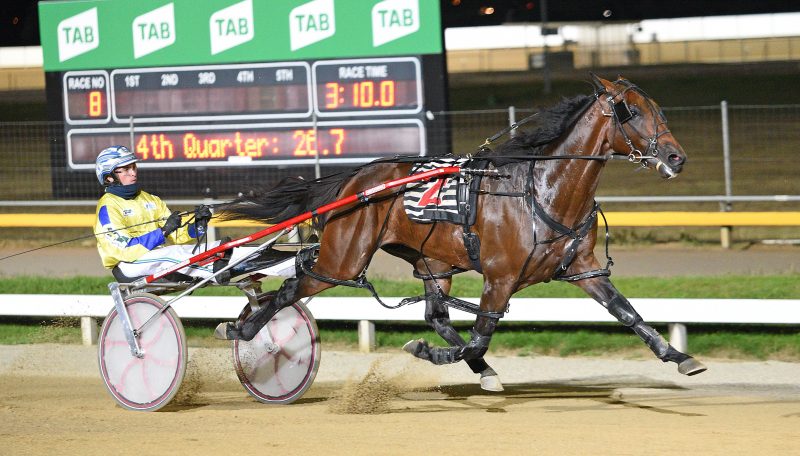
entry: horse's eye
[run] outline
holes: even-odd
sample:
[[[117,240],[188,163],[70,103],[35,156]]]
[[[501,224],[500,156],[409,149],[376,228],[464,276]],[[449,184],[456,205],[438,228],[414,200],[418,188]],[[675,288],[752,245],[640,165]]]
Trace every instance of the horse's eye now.
[[[640,110],[635,106],[631,106],[630,109],[632,116],[637,116],[640,114]]]

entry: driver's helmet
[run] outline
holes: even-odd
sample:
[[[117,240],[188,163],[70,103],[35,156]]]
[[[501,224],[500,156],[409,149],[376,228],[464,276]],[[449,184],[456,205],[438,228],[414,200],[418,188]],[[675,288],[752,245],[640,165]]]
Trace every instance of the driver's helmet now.
[[[137,162],[136,156],[126,147],[117,145],[118,146],[112,146],[101,151],[96,160],[96,176],[101,185],[106,185],[105,179],[118,167],[125,166]]]

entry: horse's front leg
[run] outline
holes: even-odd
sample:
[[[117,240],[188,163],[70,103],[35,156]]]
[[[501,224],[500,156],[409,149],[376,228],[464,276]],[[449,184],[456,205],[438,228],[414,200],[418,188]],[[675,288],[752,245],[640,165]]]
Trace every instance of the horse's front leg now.
[[[704,372],[706,367],[692,357],[675,349],[653,328],[647,325],[629,302],[615,287],[607,277],[590,278],[573,282],[602,305],[620,322],[634,331],[654,353],[660,359],[664,362],[672,361],[678,365],[678,371],[682,374],[691,376]]]
[[[424,280],[426,303],[425,319],[429,326],[452,347],[459,348],[468,344],[453,326],[449,316],[449,307],[441,300],[442,295],[448,295],[450,291],[452,282],[451,277]],[[474,373],[480,374],[482,388],[491,391],[502,391],[503,387],[497,374],[482,357],[464,360]],[[435,364],[445,364],[453,361],[448,350],[431,351],[430,345],[423,339],[411,341],[404,346],[404,350]],[[442,263],[443,268],[437,268],[431,264],[432,260],[427,260],[428,264],[417,265],[417,270],[423,277],[427,274],[448,271],[450,267]],[[432,271],[428,272],[429,267],[433,267]]]

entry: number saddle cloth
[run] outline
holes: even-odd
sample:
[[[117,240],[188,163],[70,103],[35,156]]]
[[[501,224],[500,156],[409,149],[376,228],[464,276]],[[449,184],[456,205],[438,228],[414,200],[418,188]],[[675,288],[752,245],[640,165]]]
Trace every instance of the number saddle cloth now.
[[[467,228],[475,223],[476,215],[476,210],[477,191],[481,180],[479,174],[473,175],[455,174],[427,181],[408,184],[404,196],[404,208],[407,215],[413,221],[424,223],[431,223],[441,221],[458,224]],[[438,168],[452,166],[479,168],[484,169],[487,162],[474,160],[467,158],[438,158],[431,161],[422,163],[412,168],[410,175]]]

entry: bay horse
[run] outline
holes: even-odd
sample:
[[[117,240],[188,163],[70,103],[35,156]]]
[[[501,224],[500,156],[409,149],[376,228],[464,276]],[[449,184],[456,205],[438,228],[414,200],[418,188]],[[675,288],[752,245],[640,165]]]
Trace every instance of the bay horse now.
[[[424,280],[427,321],[450,346],[436,347],[421,339],[409,342],[403,349],[436,365],[465,361],[474,372],[481,374],[481,387],[494,392],[504,389],[497,374],[483,359],[500,318],[508,309],[510,296],[525,287],[554,279],[566,280],[581,288],[620,322],[637,334],[659,359],[677,363],[680,374],[693,375],[707,370],[702,363],[672,347],[655,329],[648,325],[613,284],[593,253],[597,237],[597,205],[594,198],[603,165],[611,158],[624,158],[656,171],[661,178],[672,179],[681,172],[687,155],[667,127],[666,119],[657,103],[634,84],[622,78],[612,82],[590,73],[594,94],[566,99],[534,116],[536,128],[527,133],[518,132],[494,151],[484,146],[471,160],[483,160],[488,168],[478,186],[475,222],[470,228],[445,222],[421,223],[410,220],[402,208],[403,190],[390,192],[317,218],[322,230],[317,260],[299,269],[297,277],[285,280],[279,289],[259,296],[261,308],[235,323],[219,324],[217,338],[250,340],[283,307],[336,285],[364,285],[364,274],[376,250],[381,249],[414,265],[416,275]],[[227,219],[251,219],[275,223],[378,184],[408,175],[423,157],[406,160],[399,157],[367,164],[350,173],[311,181],[288,182],[238,198],[225,206],[221,215]],[[473,269],[483,274],[484,284],[479,305],[464,309],[477,315],[470,340],[466,342],[451,325],[448,308],[465,302],[449,296],[452,273]]]

